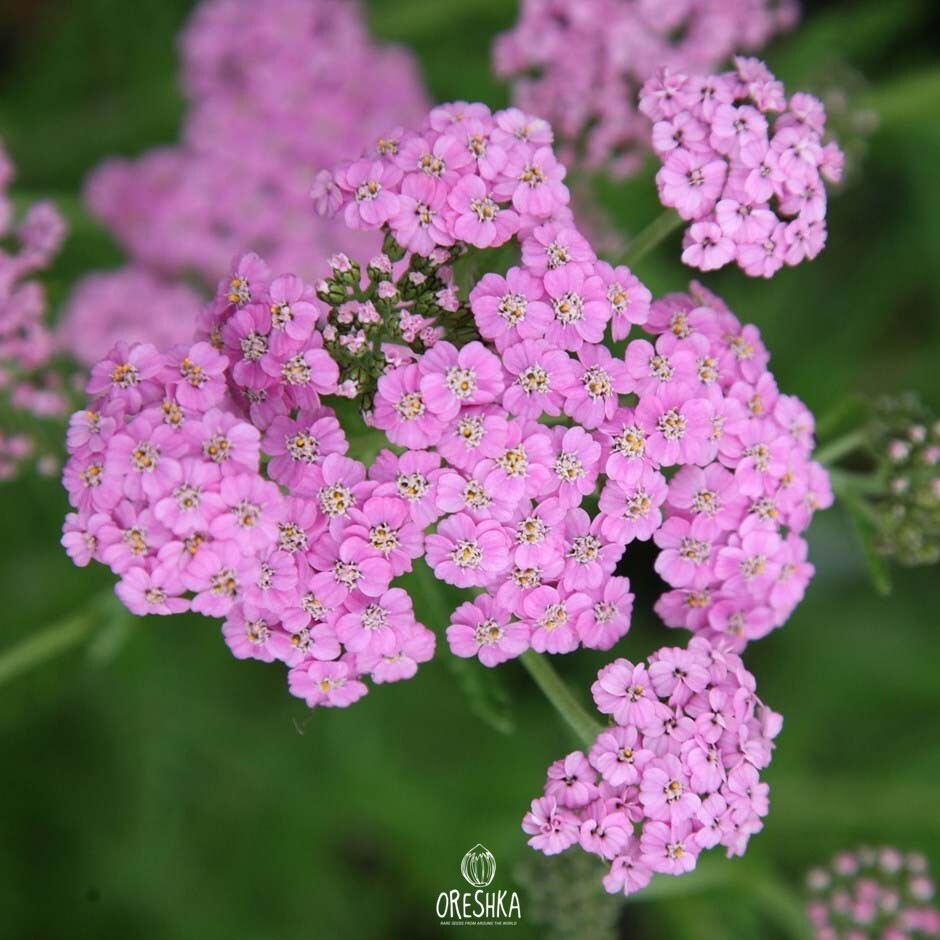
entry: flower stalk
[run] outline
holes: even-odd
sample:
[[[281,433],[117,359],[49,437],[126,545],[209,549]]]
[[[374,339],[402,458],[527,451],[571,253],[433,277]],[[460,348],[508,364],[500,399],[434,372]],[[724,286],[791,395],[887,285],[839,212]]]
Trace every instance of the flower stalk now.
[[[684,223],[682,219],[674,210],[667,208],[635,237],[630,242],[626,250],[618,260],[616,264],[622,264],[632,269]]]
[[[597,736],[603,729],[590,715],[577,700],[552,665],[547,656],[541,655],[530,649],[520,656],[520,661],[548,700],[586,748],[593,745]]]

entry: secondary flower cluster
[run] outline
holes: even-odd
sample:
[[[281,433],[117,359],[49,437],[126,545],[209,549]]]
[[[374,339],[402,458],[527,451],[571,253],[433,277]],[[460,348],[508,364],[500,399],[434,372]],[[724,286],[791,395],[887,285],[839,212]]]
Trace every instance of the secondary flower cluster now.
[[[825,111],[819,99],[801,92],[787,99],[782,85],[758,59],[737,57],[735,69],[715,76],[661,68],[643,85],[639,109],[654,122],[652,140],[662,164],[656,178],[661,201],[691,223],[684,236],[683,262],[705,271],[719,268],[734,260],[748,275],[770,277],[785,264],[793,265],[816,256],[825,244],[826,193],[823,180],[839,181],[845,159],[835,142],[824,144]]]
[[[49,472],[55,467],[53,454],[44,453],[43,443],[37,435],[43,420],[64,415],[68,409],[67,397],[57,374],[51,366],[54,342],[46,322],[46,302],[42,285],[30,278],[48,265],[60,246],[65,233],[64,221],[50,202],[38,202],[29,207],[17,225],[14,221],[14,209],[7,191],[15,170],[0,143],[0,408],[5,418],[0,432],[0,481],[12,478],[26,461],[36,461],[40,471]]]
[[[782,719],[755,696],[755,681],[738,656],[720,644],[693,637],[687,648],[664,648],[653,654],[646,665],[618,659],[601,669],[591,691],[600,713],[611,716],[617,724],[600,732],[587,755],[577,750],[549,766],[543,796],[533,801],[522,823],[531,847],[550,856],[576,845],[611,864],[603,883],[608,892],[630,894],[646,886],[654,873],[680,875],[694,869],[700,852],[721,844],[729,857],[743,854],[751,834],[759,832],[768,809],[769,786],[760,780],[760,771],[768,766]]]
[[[63,343],[82,333],[81,353],[90,367],[115,340],[129,341],[139,333],[125,334],[127,323],[153,323],[155,301],[165,313],[160,329],[175,342],[188,342],[198,304],[185,303],[172,279],[195,275],[210,291],[236,252],[259,250],[280,271],[292,271],[309,278],[320,276],[322,260],[335,251],[370,251],[379,247],[375,239],[320,219],[310,212],[309,191],[317,170],[358,149],[387,127],[415,120],[427,107],[413,58],[402,48],[376,45],[367,34],[359,6],[349,0],[276,0],[260,5],[250,0],[205,0],[196,9],[181,37],[183,90],[188,102],[179,144],[155,149],[136,159],[110,159],[97,169],[86,186],[86,202],[126,251],[134,273],[99,274],[82,285],[65,320]],[[123,313],[110,320],[116,296],[124,295]],[[176,294],[175,314],[163,304],[168,292]],[[150,289],[142,282],[147,271],[160,282]]]
[[[653,372],[656,357],[665,354],[670,369],[676,369],[681,348],[689,355],[686,367],[702,383],[674,398],[680,415],[688,415],[703,391],[713,408],[708,427],[712,461],[702,466],[683,466],[667,481],[664,503],[665,521],[652,537],[661,550],[655,564],[660,576],[674,588],[658,601],[655,609],[666,624],[723,639],[737,649],[784,623],[802,598],[815,569],[807,561],[807,544],[803,536],[816,510],[827,508],[834,502],[828,475],[821,465],[811,460],[814,423],[812,415],[796,397],[780,394],[767,365],[769,355],[755,326],[742,326],[719,298],[693,283],[690,295],[669,295],[654,303],[647,328],[658,326],[663,332],[655,347],[642,347]],[[647,428],[647,434],[655,442],[655,429]],[[674,373],[669,381],[683,380]]]
[[[524,0],[517,24],[495,41],[493,59],[497,74],[513,79],[513,99],[518,106],[549,119],[564,142],[560,154],[568,164],[607,169],[618,175],[630,175],[638,169],[649,146],[649,124],[634,106],[638,89],[658,66],[689,71],[712,71],[733,52],[758,50],[776,33],[793,25],[799,15],[796,0],[690,0],[654,3],[649,0]]]
[[[903,853],[892,846],[874,849],[864,848],[854,852],[842,852],[835,856],[829,866],[812,870],[807,877],[810,899],[807,912],[817,940],[915,940],[919,938],[940,937],[940,912],[932,902],[936,888],[929,874],[925,857],[916,853]]]

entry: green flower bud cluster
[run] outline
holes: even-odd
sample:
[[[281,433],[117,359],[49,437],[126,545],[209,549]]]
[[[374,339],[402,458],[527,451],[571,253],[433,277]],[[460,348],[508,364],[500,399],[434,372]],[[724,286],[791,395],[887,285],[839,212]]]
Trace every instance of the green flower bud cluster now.
[[[317,296],[329,309],[323,331],[324,347],[340,367],[340,389],[356,400],[363,412],[370,412],[379,378],[401,356],[420,355],[437,341],[446,338],[460,346],[476,336],[472,313],[465,302],[459,299],[450,266],[464,251],[463,246],[435,251],[431,257],[408,253],[387,233],[380,253],[368,262],[364,275],[360,264],[341,254],[330,258],[331,275],[317,284]]]
[[[874,546],[880,553],[891,556],[902,565],[924,565],[940,561],[940,423],[912,394],[878,401],[871,428],[872,446],[879,459],[879,475],[886,483],[872,501],[879,529]]]

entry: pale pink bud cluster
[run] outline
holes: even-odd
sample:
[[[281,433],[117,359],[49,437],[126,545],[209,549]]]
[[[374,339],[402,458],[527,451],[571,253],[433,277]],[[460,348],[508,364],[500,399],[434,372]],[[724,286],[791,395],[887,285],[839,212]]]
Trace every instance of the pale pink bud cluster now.
[[[935,884],[929,874],[926,857],[918,853],[905,853],[896,848],[886,846],[878,848],[862,848],[854,852],[841,852],[835,856],[827,867],[814,869],[807,874],[808,901],[807,912],[816,940],[923,940],[940,937],[940,912],[935,903]]]

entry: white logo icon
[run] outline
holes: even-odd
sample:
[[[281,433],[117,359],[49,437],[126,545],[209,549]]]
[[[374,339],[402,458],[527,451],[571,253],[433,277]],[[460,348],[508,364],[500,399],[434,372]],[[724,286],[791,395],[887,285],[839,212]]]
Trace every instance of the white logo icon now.
[[[461,872],[466,881],[474,887],[486,887],[493,881],[496,871],[496,862],[494,856],[482,844],[477,844],[463,856],[461,864]]]

